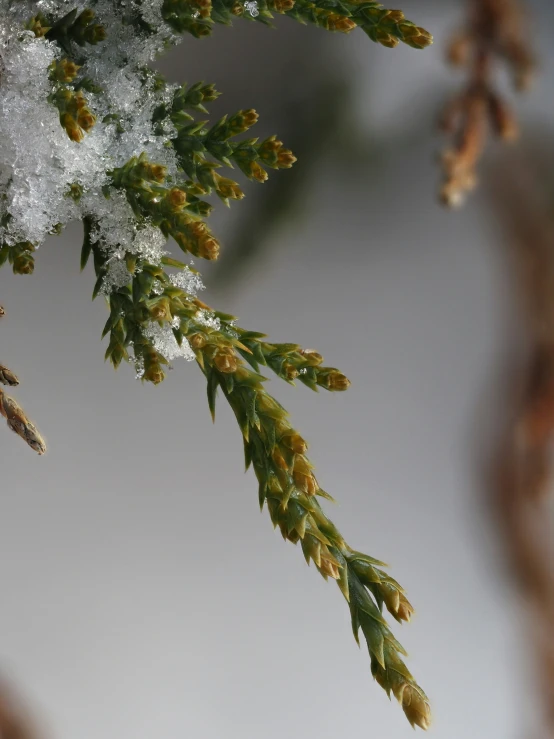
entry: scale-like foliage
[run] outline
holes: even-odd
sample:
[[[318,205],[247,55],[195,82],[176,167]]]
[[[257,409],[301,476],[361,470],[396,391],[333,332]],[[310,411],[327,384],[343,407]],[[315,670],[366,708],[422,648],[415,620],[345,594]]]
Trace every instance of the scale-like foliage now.
[[[8,174],[0,183],[0,264],[9,261],[17,275],[33,272],[35,253],[47,234],[59,233],[68,221],[80,218],[84,225],[81,268],[92,258],[96,275],[93,297],[104,294],[109,312],[102,336],[110,336],[105,355],[116,368],[125,360],[134,362],[137,378],[157,384],[165,378],[164,367],[177,356],[196,361],[206,377],[209,406],[213,416],[218,388],[231,406],[243,436],[246,467],[252,466],[259,484],[259,501],[287,541],[300,545],[307,562],[313,561],[321,576],[335,580],[349,605],[356,641],[361,630],[368,645],[372,673],[379,684],[400,701],[410,723],[427,729],[430,719],[429,702],[400,657],[405,653],[390,631],[382,612],[384,606],[397,621],[409,620],[412,608],[399,584],[382,570],[382,563],[351,549],[321,508],[318,498],[332,498],[319,485],[306,454],[307,444],[290,423],[286,410],[266,392],[259,369],[266,366],[287,382],[300,381],[314,390],[345,391],[351,383],[338,369],[323,366],[320,354],[293,344],[269,344],[263,334],[238,328],[233,317],[213,311],[196,296],[203,285],[194,268],[173,258],[164,247],[170,235],[185,254],[216,260],[221,246],[204,221],[213,207],[206,198],[215,193],[226,205],[245,196],[240,184],[220,171],[237,167],[250,181],[265,182],[269,171],[290,168],[296,159],[277,137],[245,138],[258,119],[255,111],[249,108],[210,124],[207,105],[219,95],[211,84],[172,85],[149,69],[148,62],[185,33],[198,37],[208,35],[215,23],[229,24],[237,17],[269,24],[276,13],[332,31],[348,32],[359,26],[372,40],[391,48],[401,42],[420,49],[431,43],[431,34],[406,19],[401,11],[384,9],[378,2],[285,0],[169,0],[116,2],[92,0],[81,10],[66,0],[51,1],[38,10],[36,2],[0,0],[4,21],[0,28],[0,171]],[[0,410],[38,452],[44,451],[40,437],[30,438],[19,409],[0,394]],[[12,384],[13,374],[0,366],[0,380]]]

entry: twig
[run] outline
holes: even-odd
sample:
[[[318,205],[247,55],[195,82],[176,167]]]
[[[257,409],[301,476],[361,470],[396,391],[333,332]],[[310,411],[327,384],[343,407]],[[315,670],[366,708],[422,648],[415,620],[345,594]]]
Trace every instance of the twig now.
[[[512,141],[518,137],[518,124],[511,110],[502,97],[496,92],[493,79],[496,63],[503,60],[510,68],[516,90],[523,90],[529,88],[535,66],[526,31],[526,20],[523,6],[519,0],[468,0],[468,21],[466,27],[454,36],[448,50],[448,59],[454,65],[467,67],[469,80],[466,89],[452,100],[445,108],[440,123],[442,131],[454,138],[454,145],[443,152],[442,159],[444,179],[440,194],[441,200],[448,206],[455,207],[463,204],[466,194],[477,186],[476,168],[486,146],[489,129],[504,141]]]
[[[537,668],[537,685],[543,700],[548,738],[554,737],[554,559],[552,555],[552,523],[549,519],[546,497],[553,477],[549,456],[554,440],[554,221],[550,216],[526,158],[498,171],[491,190],[506,233],[513,248],[517,276],[524,301],[530,357],[522,374],[513,416],[505,431],[497,456],[493,484],[493,499],[514,578],[530,609],[531,625],[529,632],[534,646]]]
[[[46,453],[46,446],[44,441],[36,427],[27,417],[24,411],[14,399],[7,395],[0,387],[0,415],[6,418],[8,427],[17,434],[34,450],[40,455]],[[0,383],[10,386],[17,386],[19,383],[17,376],[9,369],[3,365],[0,365]],[[2,306],[0,306],[0,317],[4,316],[5,312]]]

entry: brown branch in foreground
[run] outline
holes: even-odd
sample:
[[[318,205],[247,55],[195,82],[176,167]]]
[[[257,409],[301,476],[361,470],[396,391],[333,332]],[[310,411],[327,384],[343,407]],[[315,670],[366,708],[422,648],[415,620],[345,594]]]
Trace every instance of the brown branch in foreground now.
[[[519,380],[518,395],[511,421],[507,426],[497,455],[493,485],[493,500],[511,566],[510,570],[530,612],[531,628],[527,630],[533,641],[537,671],[536,684],[543,700],[548,738],[554,739],[554,559],[552,549],[553,527],[547,504],[547,494],[554,478],[550,459],[554,438],[554,222],[544,197],[545,187],[541,188],[526,159],[510,163],[496,172],[491,189],[505,235],[512,248],[512,256],[524,304],[529,352],[527,364]]]
[[[0,680],[0,739],[36,739],[36,734],[27,714],[7,684],[2,680]]]
[[[461,206],[468,194],[478,183],[476,169],[485,148],[490,130],[503,141],[512,141],[518,137],[518,124],[510,108],[494,88],[494,74],[496,62],[504,61],[509,66],[516,90],[523,90],[529,87],[535,67],[526,30],[526,18],[521,0],[466,0],[468,5],[468,21],[465,28],[454,36],[447,51],[450,64],[467,67],[469,80],[466,88],[445,107],[440,123],[441,130],[453,139],[453,145],[442,153],[444,179],[440,193],[441,201],[451,207]]]
[[[24,411],[14,399],[7,395],[0,387],[0,415],[6,419],[8,427],[17,434],[35,451],[40,455],[46,453],[46,445],[35,425],[28,419]],[[19,383],[17,376],[9,369],[3,365],[0,365],[0,383],[10,386],[17,386]],[[4,316],[5,312],[2,306],[0,306],[0,318]],[[0,733],[0,739],[4,738]]]

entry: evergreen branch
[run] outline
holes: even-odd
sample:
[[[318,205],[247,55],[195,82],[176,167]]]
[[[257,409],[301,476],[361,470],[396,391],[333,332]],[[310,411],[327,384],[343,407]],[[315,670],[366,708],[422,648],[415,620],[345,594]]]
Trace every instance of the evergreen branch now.
[[[257,137],[236,142],[230,140],[236,136],[246,132],[258,121],[258,115],[254,109],[242,110],[231,116],[225,116],[209,129],[205,128],[205,122],[196,122],[187,113],[187,118],[183,119],[182,110],[166,112],[177,129],[177,136],[171,140],[179,162],[188,176],[198,181],[202,188],[201,193],[206,194],[213,189],[224,199],[231,197],[239,200],[243,195],[237,183],[227,180],[227,192],[222,192],[217,177],[212,171],[220,165],[207,160],[206,153],[211,155],[220,162],[231,168],[235,163],[249,179],[261,182],[267,181],[267,172],[263,166],[275,169],[290,168],[296,159],[290,150],[286,149],[281,141],[274,135],[259,143]]]
[[[233,317],[213,312],[195,296],[201,285],[193,270],[169,257],[163,246],[171,235],[183,251],[208,259],[217,259],[219,244],[204,221],[213,207],[200,198],[214,192],[226,203],[244,197],[239,184],[217,172],[222,166],[237,167],[251,180],[266,181],[268,169],[290,168],[296,157],[276,138],[234,140],[257,123],[257,113],[249,108],[211,124],[194,119],[217,94],[213,86],[201,84],[176,89],[144,65],[177,39],[161,16],[177,31],[206,36],[214,23],[228,23],[237,15],[269,25],[275,11],[332,31],[348,32],[359,25],[375,42],[394,47],[400,40],[418,49],[431,43],[430,34],[405,19],[402,12],[386,10],[378,2],[282,0],[163,0],[162,7],[138,1],[106,3],[89,0],[101,17],[97,24],[92,8],[68,10],[59,2],[60,13],[37,14],[26,25],[33,33],[18,33],[27,20],[25,7],[5,0],[6,31],[0,40],[3,91],[14,106],[0,106],[0,116],[7,140],[2,165],[8,173],[0,192],[0,264],[9,260],[17,274],[33,272],[33,253],[49,233],[56,233],[78,214],[86,227],[80,261],[82,269],[92,254],[96,276],[93,298],[103,292],[110,312],[101,335],[110,337],[104,358],[117,368],[123,361],[134,362],[139,379],[157,384],[165,379],[164,369],[176,355],[197,361],[206,377],[209,406],[213,416],[218,387],[230,404],[243,435],[246,466],[252,465],[258,481],[260,507],[266,504],[272,521],[287,541],[300,544],[307,562],[313,561],[322,577],[335,579],[349,606],[356,641],[361,628],[369,649],[372,673],[380,685],[398,698],[411,724],[426,728],[430,719],[429,702],[400,657],[405,652],[392,634],[382,613],[385,606],[397,621],[409,620],[412,608],[400,586],[380,568],[383,564],[350,548],[319,505],[319,498],[331,499],[315,478],[304,439],[294,430],[283,407],[266,392],[259,368],[266,365],[288,383],[298,379],[313,389],[346,390],[350,381],[335,368],[323,366],[320,354],[297,345],[267,343],[263,334],[236,328]],[[16,402],[0,390],[0,411],[11,429],[40,454],[45,452],[44,440]],[[44,146],[27,147],[20,128],[49,127]],[[71,161],[72,141],[80,142],[96,123],[98,139],[82,146],[83,161]],[[0,380],[15,386],[18,377],[0,365]],[[96,53],[89,47],[107,38],[110,42]],[[85,92],[102,96],[89,103]],[[168,276],[165,266],[182,271]],[[99,123],[91,111],[103,111]]]
[[[220,176],[214,169],[220,165],[206,160],[204,152],[208,152],[230,166],[232,159],[248,177],[262,182],[267,179],[267,172],[260,163],[274,169],[290,168],[297,158],[273,135],[258,144],[256,139],[230,143],[231,138],[245,131],[257,121],[257,112],[248,109],[229,117],[225,116],[208,130],[203,130],[203,123],[196,123],[180,128],[178,137],[172,140],[180,162],[187,174],[198,179],[198,184],[188,180],[170,188],[164,185],[168,170],[162,165],[149,162],[145,153],[130,159],[124,166],[108,171],[112,187],[124,191],[137,218],[147,219],[161,230],[165,237],[172,236],[183,251],[208,260],[218,259],[220,244],[202,219],[212,211],[212,205],[198,198],[198,194],[209,194],[213,189],[227,205],[229,198],[241,200],[244,194],[236,182]],[[109,198],[109,187],[105,191]]]
[[[275,13],[284,14],[303,24],[310,23],[325,30],[347,33],[358,26],[374,41],[391,48],[401,42],[418,49],[424,48],[433,42],[432,36],[424,29],[405,19],[403,11],[386,9],[378,2],[335,1],[323,0],[252,0],[242,3],[237,0],[164,0],[162,14],[167,23],[178,33],[189,33],[198,38],[209,35],[215,23],[230,25],[235,18],[240,17],[270,25]]]
[[[236,319],[215,310],[214,315],[220,322],[223,330],[229,335],[238,338],[241,345],[237,349],[240,354],[257,372],[260,364],[271,368],[278,376],[291,384],[298,379],[316,392],[318,386],[331,390],[339,391],[348,389],[351,381],[336,368],[320,366],[324,359],[318,352],[312,349],[302,349],[298,344],[284,343],[274,344],[263,341],[264,334],[245,330],[238,327],[234,323]]]
[[[311,22],[328,30],[336,30],[347,32],[358,26],[368,35],[371,40],[389,48],[393,48],[402,42],[416,49],[422,49],[430,45],[433,40],[432,36],[424,29],[407,20],[401,10],[388,10],[379,3],[375,2],[350,2],[346,1],[320,0],[314,3],[309,0],[296,0],[292,9],[285,13],[303,22]]]
[[[167,176],[166,168],[161,165],[150,163],[144,153],[138,159],[134,157],[122,167],[108,172],[112,179],[113,187],[124,190],[129,203],[138,217],[148,218],[153,225],[158,226],[166,238],[170,234],[182,249],[196,256],[210,260],[217,259],[219,252],[219,243],[198,215],[207,215],[212,207],[186,191],[185,187],[166,187],[162,184]]]
[[[164,379],[163,365],[168,364],[168,358],[147,339],[144,328],[149,319],[171,327],[178,343],[187,342],[206,378],[209,408],[214,418],[217,389],[221,389],[235,415],[243,436],[246,469],[252,465],[259,484],[259,502],[261,509],[266,503],[273,526],[278,526],[284,539],[300,545],[307,563],[312,560],[322,577],[335,579],[350,608],[353,632],[358,643],[361,628],[369,650],[372,674],[381,687],[398,699],[410,723],[426,729],[430,722],[430,706],[427,698],[400,657],[406,653],[390,631],[382,613],[383,604],[397,621],[409,620],[413,610],[400,585],[379,567],[384,564],[350,548],[318,503],[317,496],[333,500],[320,486],[313,472],[313,465],[306,456],[307,443],[291,425],[286,411],[263,387],[266,378],[257,372],[258,364],[267,364],[281,377],[290,382],[292,369],[302,378],[299,368],[313,371],[309,385],[315,389],[317,384],[329,390],[346,390],[350,383],[337,369],[319,367],[323,357],[313,350],[302,350],[296,344],[272,344],[262,341],[264,335],[236,328],[233,316],[211,311],[207,305],[173,284],[163,268],[139,261],[129,284],[108,297],[110,315],[103,332],[111,335],[106,355],[117,368],[123,359],[130,361],[128,347],[133,345],[135,361],[143,367],[142,380],[157,384]],[[92,244],[98,276],[102,276],[103,258],[100,249]],[[161,286],[156,294],[151,290],[155,279]],[[242,357],[249,361],[253,369],[247,367]]]
[[[315,496],[330,497],[321,488],[313,473],[313,467],[305,455],[307,444],[288,422],[288,413],[263,388],[263,378],[247,368],[231,347],[225,347],[219,338],[210,340],[212,333],[206,343],[195,340],[197,332],[188,337],[207,380],[210,409],[214,412],[216,391],[219,386],[232,409],[243,434],[246,467],[253,466],[259,485],[260,508],[266,503],[274,527],[278,526],[284,539],[296,544],[300,542],[307,564],[312,560],[322,577],[335,579],[349,605],[354,635],[358,642],[358,631],[362,629],[369,651],[373,676],[388,694],[392,692],[399,701],[410,723],[426,729],[430,722],[430,706],[427,698],[410,673],[399,655],[406,653],[390,631],[380,609],[384,604],[397,621],[408,620],[413,610],[400,586],[376,566],[381,563],[350,548],[334,525],[323,512]],[[189,330],[197,330],[191,320]]]

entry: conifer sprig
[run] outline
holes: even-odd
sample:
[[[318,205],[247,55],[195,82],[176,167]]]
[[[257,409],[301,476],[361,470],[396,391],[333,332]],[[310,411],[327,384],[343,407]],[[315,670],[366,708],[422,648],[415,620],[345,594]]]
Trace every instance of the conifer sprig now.
[[[275,13],[286,15],[304,24],[311,23],[324,30],[348,33],[358,26],[374,41],[390,48],[402,42],[416,49],[424,48],[432,43],[432,36],[424,29],[407,20],[402,11],[385,9],[380,2],[348,0],[315,0],[258,0],[254,3],[243,3],[236,0],[164,0],[162,14],[167,23],[178,33],[187,32],[198,38],[209,35],[215,22],[231,26],[233,20],[239,17],[270,25]]]
[[[228,322],[226,315],[216,311],[213,315],[218,318],[226,331],[236,334],[244,348],[236,347],[239,353],[257,372],[260,365],[268,366],[282,379],[292,384],[298,380],[316,392],[319,386],[329,390],[341,391],[349,388],[350,382],[347,377],[335,368],[322,366],[323,358],[316,350],[303,348],[297,344],[287,343],[274,344],[264,341],[265,334],[244,330],[235,325],[236,318],[231,316],[232,324]]]
[[[106,29],[100,24],[94,23],[95,13],[91,8],[86,8],[80,12],[75,8],[66,14],[58,18],[54,15],[40,12],[29,20],[27,28],[34,32],[36,36],[43,37],[50,41],[55,41],[67,54],[71,53],[72,47],[72,42],[82,47],[88,44],[94,45],[106,39]]]
[[[358,644],[360,628],[369,649],[372,675],[385,691],[398,699],[410,723],[426,729],[431,721],[429,701],[400,657],[406,653],[390,630],[382,613],[383,605],[398,622],[409,620],[413,610],[400,585],[382,570],[383,563],[352,549],[320,507],[318,497],[333,500],[316,479],[313,466],[306,455],[307,443],[290,423],[288,413],[264,388],[265,377],[258,373],[259,365],[269,366],[285,381],[306,377],[305,383],[314,390],[319,386],[331,391],[346,390],[351,383],[338,369],[321,367],[323,357],[313,350],[302,350],[297,344],[269,344],[263,334],[238,328],[232,315],[212,311],[206,304],[175,286],[164,268],[138,261],[129,284],[108,296],[110,314],[103,333],[111,333],[106,356],[116,368],[123,359],[129,361],[130,346],[144,368],[142,379],[157,384],[164,379],[167,360],[145,336],[143,326],[150,320],[172,326],[177,342],[187,341],[207,381],[208,404],[214,419],[217,390],[221,390],[234,413],[243,436],[246,470],[252,465],[258,481],[258,498],[261,509],[266,505],[274,528],[278,527],[284,539],[300,545],[307,563],[313,561],[321,576],[335,580],[349,605],[354,636]],[[98,246],[92,245],[97,275],[102,276],[104,258]],[[184,266],[171,259],[165,259],[170,266]],[[154,280],[163,289],[153,292]]]
[[[266,392],[261,368],[268,367],[289,384],[299,380],[313,390],[345,391],[351,383],[339,369],[324,366],[320,354],[295,344],[269,343],[263,334],[238,328],[235,317],[213,311],[195,296],[202,284],[189,268],[164,252],[164,237],[172,236],[183,251],[207,259],[217,259],[220,244],[204,222],[213,206],[202,197],[215,194],[226,204],[245,195],[237,182],[219,173],[223,167],[238,168],[249,180],[265,182],[269,169],[290,168],[296,159],[277,137],[236,139],[251,130],[259,117],[253,109],[245,109],[211,124],[202,118],[218,93],[212,85],[173,86],[146,66],[166,46],[177,41],[162,18],[178,33],[209,34],[214,23],[229,23],[238,16],[270,25],[274,13],[287,14],[301,23],[346,33],[358,26],[374,41],[393,48],[401,41],[418,49],[433,41],[428,32],[405,19],[403,13],[369,0],[162,0],[162,7],[137,0],[109,3],[90,0],[88,8],[38,13],[28,21],[26,6],[5,2],[10,22],[33,31],[5,42],[1,39],[7,93],[17,100],[15,126],[46,123],[48,134],[31,159],[9,117],[3,117],[9,144],[13,176],[2,189],[0,265],[8,260],[17,274],[30,274],[34,269],[33,253],[48,233],[57,233],[77,215],[85,226],[81,268],[92,255],[96,274],[93,298],[103,292],[110,312],[101,335],[110,337],[104,357],[116,368],[124,361],[133,362],[141,380],[157,384],[165,379],[165,369],[175,356],[196,360],[206,378],[209,408],[213,416],[218,388],[231,406],[242,432],[246,467],[252,466],[258,480],[259,502],[286,540],[299,544],[308,563],[312,562],[323,577],[335,579],[350,608],[353,632],[358,642],[360,628],[369,648],[372,674],[381,686],[400,701],[410,723],[427,729],[430,719],[429,702],[401,659],[405,652],[390,631],[382,612],[385,606],[397,621],[409,620],[413,609],[399,584],[385,573],[382,563],[350,548],[318,502],[332,497],[319,486],[303,437],[294,429],[284,408]],[[0,391],[0,411],[10,427],[41,455],[45,450],[44,440],[16,402]],[[17,376],[0,364],[0,382],[17,385]],[[73,167],[72,151],[82,151],[84,167]],[[105,41],[106,50],[91,48]],[[165,270],[170,267],[181,271],[175,275]],[[37,95],[27,95],[30,83]]]

